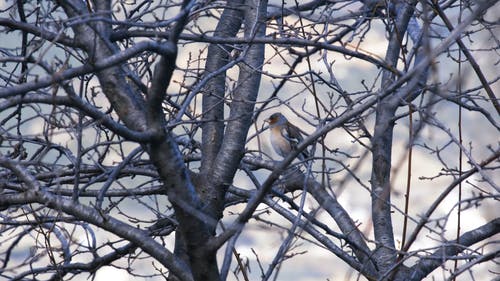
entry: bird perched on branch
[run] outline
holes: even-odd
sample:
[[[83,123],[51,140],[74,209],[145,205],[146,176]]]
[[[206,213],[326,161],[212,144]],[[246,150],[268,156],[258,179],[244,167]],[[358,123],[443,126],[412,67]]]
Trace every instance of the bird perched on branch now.
[[[288,156],[289,153],[296,150],[299,143],[303,141],[303,138],[300,129],[295,126],[289,122],[285,116],[280,113],[273,113],[269,118],[264,121],[269,123],[270,133],[270,141],[274,150],[281,156],[284,157]],[[308,153],[305,149],[298,155],[298,159],[303,160],[309,157]]]

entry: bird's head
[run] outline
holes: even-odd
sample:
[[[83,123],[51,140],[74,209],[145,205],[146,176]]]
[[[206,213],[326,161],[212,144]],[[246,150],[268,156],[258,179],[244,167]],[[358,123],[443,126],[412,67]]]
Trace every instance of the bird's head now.
[[[285,116],[280,113],[273,113],[269,118],[264,121],[268,123],[269,123],[270,126],[275,125],[283,125],[287,123],[287,120]]]

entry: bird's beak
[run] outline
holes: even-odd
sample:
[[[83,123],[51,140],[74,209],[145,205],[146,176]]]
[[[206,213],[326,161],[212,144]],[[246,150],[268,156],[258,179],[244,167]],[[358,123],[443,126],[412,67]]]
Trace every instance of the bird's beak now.
[[[267,119],[265,119],[265,121],[264,119],[261,127],[261,130],[263,130],[267,129],[269,124],[269,120]]]

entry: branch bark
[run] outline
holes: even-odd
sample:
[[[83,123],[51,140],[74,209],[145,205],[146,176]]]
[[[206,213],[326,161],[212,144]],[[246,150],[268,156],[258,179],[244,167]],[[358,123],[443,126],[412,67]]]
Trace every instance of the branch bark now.
[[[210,178],[217,164],[216,159],[220,151],[224,137],[224,113],[226,70],[208,81],[203,93],[202,107],[203,111],[202,136],[202,153],[200,173],[202,178]],[[224,10],[215,31],[214,36],[229,38],[235,36],[239,30],[243,20],[243,11],[240,6],[245,2],[242,0],[236,1],[227,1],[227,6]],[[224,189],[220,186],[221,181],[217,179],[211,181],[205,182],[198,187],[202,199],[207,205],[206,212],[218,220],[222,216],[223,202],[225,195]],[[206,64],[205,67],[206,75],[216,72],[229,62],[230,53],[233,48],[230,45],[213,43],[209,45]]]
[[[0,198],[0,209],[4,206],[10,206],[14,204],[21,204],[38,203],[46,206],[52,209],[62,211],[73,216],[78,220],[86,221],[134,243],[161,263],[182,280],[193,280],[188,265],[174,257],[174,255],[153,239],[144,231],[136,228],[99,211],[93,208],[78,203],[73,200],[64,198],[53,194],[44,190],[40,184],[30,172],[20,165],[5,157],[0,155],[0,165],[9,169],[26,185],[24,192],[16,194],[3,194]]]
[[[264,59],[264,44],[250,44],[246,50],[241,54],[244,58],[242,63],[239,64],[239,75],[236,88],[232,96],[232,100],[230,108],[229,116],[223,139],[215,161],[213,164],[213,173],[210,179],[210,186],[216,193],[213,209],[215,214],[220,217],[223,207],[225,194],[234,177],[244,153],[248,131],[252,123],[253,112],[260,85],[262,64]],[[245,2],[246,8],[244,14],[245,37],[259,37],[264,35],[266,27],[265,25],[267,1],[253,1],[249,0]]]
[[[372,146],[372,170],[371,174],[372,204],[372,216],[375,238],[377,245],[374,255],[377,262],[378,270],[383,273],[389,270],[396,260],[396,253],[391,215],[390,182],[392,147],[393,141],[394,117],[397,109],[397,105],[390,101],[390,95],[386,98],[381,98],[376,107],[376,117],[373,137],[371,138]],[[404,35],[410,19],[413,13],[417,1],[397,1],[395,9],[396,15],[393,26],[394,32],[392,32],[390,37],[386,55],[386,62],[396,68],[398,61]],[[386,89],[395,79],[394,73],[384,71],[382,79],[382,90]]]
[[[422,258],[418,263],[411,267],[409,276],[402,276],[395,279],[397,280],[402,280],[417,281],[421,280],[434,270],[443,264],[443,262],[467,249],[467,247],[494,235],[500,233],[500,218],[497,218],[473,230],[467,232],[461,235],[458,240],[444,242],[442,246],[432,254],[430,256]]]

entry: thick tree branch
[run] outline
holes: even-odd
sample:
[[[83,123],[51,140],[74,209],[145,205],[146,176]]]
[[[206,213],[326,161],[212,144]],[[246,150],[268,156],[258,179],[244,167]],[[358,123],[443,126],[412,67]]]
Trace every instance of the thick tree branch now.
[[[392,152],[394,121],[394,115],[398,105],[390,102],[390,96],[386,98],[380,98],[376,108],[376,117],[374,131],[372,138],[372,165],[371,178],[372,216],[375,238],[377,245],[374,255],[380,272],[384,273],[394,264],[396,256],[393,228],[391,215],[390,182],[390,178],[392,158]],[[413,14],[414,7],[418,1],[414,1],[406,2],[402,1],[395,4],[396,15],[393,26],[394,32],[391,33],[386,54],[386,62],[396,68],[398,61],[403,39],[409,21]],[[382,78],[382,84],[380,88],[385,89],[395,80],[394,74],[384,70]]]
[[[468,171],[463,172],[463,174],[455,180],[443,191],[440,194],[434,201],[423,215],[422,215],[420,220],[408,239],[402,250],[404,251],[408,251],[413,243],[417,239],[418,235],[423,228],[428,222],[431,216],[438,207],[450,192],[456,188],[459,184],[478,172],[478,167],[474,167]],[[497,150],[485,160],[479,164],[479,167],[483,168],[492,162],[498,160],[500,156],[500,150]]]
[[[500,218],[497,218],[476,229],[469,231],[461,235],[458,240],[450,241],[443,243],[443,245],[431,255],[420,260],[417,264],[410,268],[411,274],[403,279],[402,280],[416,281],[421,280],[430,273],[452,257],[462,252],[467,249],[467,247],[490,237],[496,234],[500,233]]]
[[[95,72],[103,71],[116,65],[122,63],[131,58],[145,51],[153,51],[161,54],[173,52],[173,49],[167,49],[157,43],[150,41],[145,41],[135,44],[135,45],[120,52],[101,59],[93,64],[86,64],[81,66],[59,71],[55,74],[37,78],[36,80],[10,87],[0,88],[0,98],[6,98],[25,93],[53,85],[63,81],[87,74]]]
[[[144,143],[152,140],[157,137],[157,133],[150,130],[145,132],[135,131],[114,120],[108,115],[105,114],[96,108],[85,102],[75,95],[65,96],[60,96],[46,95],[35,93],[27,93],[29,94],[14,96],[0,103],[0,111],[10,108],[22,103],[35,103],[53,105],[59,105],[68,106],[80,110],[97,122],[102,124],[111,131],[129,140]]]
[[[204,90],[202,103],[203,113],[202,134],[202,146],[201,175],[208,175],[212,173],[216,157],[222,144],[224,127],[224,112],[225,86],[226,72],[224,71],[208,81]],[[234,37],[239,30],[243,19],[243,11],[240,6],[245,2],[242,0],[237,1],[227,1],[228,7],[224,9],[213,36],[222,37]],[[205,70],[208,75],[217,71],[229,62],[229,58],[232,48],[232,46],[214,43],[209,45]],[[212,187],[207,187],[207,193],[211,193]],[[206,197],[211,198],[210,194]]]
[[[62,211],[75,217],[76,219],[84,221],[100,227],[120,237],[127,239],[140,247],[149,254],[160,262],[177,276],[183,280],[192,280],[189,268],[174,257],[175,256],[155,241],[144,231],[129,225],[97,210],[78,203],[70,199],[66,199],[60,196],[55,195],[43,189],[33,175],[24,168],[8,159],[0,155],[0,165],[1,165],[13,171],[21,181],[27,185],[23,193],[13,194],[3,194],[0,198],[0,207],[8,206],[14,204],[19,204],[40,203],[52,209]]]
[[[103,92],[106,96],[119,116],[129,128],[140,131],[147,131],[147,125],[144,100],[139,93],[134,91],[125,78],[125,72],[121,65],[116,65],[97,71],[96,73]],[[72,26],[75,33],[80,35],[76,39],[84,46],[87,54],[90,65],[96,65],[119,52],[119,48],[116,43],[109,40],[110,32],[110,23],[101,21],[96,23],[92,22],[82,23],[76,24]],[[74,17],[79,17],[83,15],[88,15],[89,12],[83,1],[57,1],[65,10],[68,15]],[[109,17],[108,10],[102,12]],[[106,9],[106,7],[99,6],[99,8]],[[101,5],[107,6],[103,2]]]
[[[68,47],[81,48],[82,46],[77,43],[74,39],[69,37],[65,34],[61,32],[57,33],[50,30],[27,23],[25,23],[5,18],[0,18],[0,26],[5,26],[13,30],[20,30],[29,33],[38,37],[42,39],[56,43],[62,44]]]
[[[210,185],[215,188],[216,195],[211,202],[214,206],[210,206],[219,218],[220,217],[224,203],[225,194],[228,187],[232,182],[244,152],[248,131],[252,121],[253,112],[260,85],[262,64],[264,59],[264,44],[252,44],[243,52],[244,60],[239,65],[240,68],[237,86],[233,94],[229,116],[222,144],[213,167],[213,175],[210,180]],[[251,37],[256,36],[263,36],[266,30],[265,21],[265,17],[267,1],[248,0],[245,5],[247,6],[244,16],[245,30],[245,36]]]

